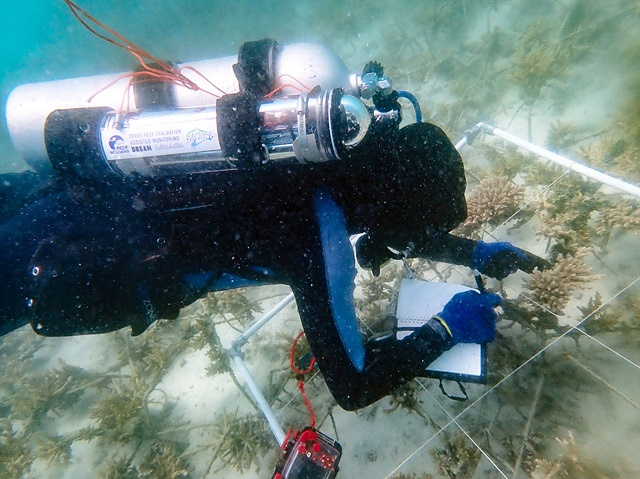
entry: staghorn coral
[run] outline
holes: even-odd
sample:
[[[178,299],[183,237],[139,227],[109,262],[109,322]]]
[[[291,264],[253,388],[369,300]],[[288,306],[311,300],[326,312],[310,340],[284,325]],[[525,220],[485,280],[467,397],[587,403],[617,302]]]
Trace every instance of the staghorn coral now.
[[[634,181],[640,181],[640,174],[637,166],[640,161],[640,146],[637,139],[630,136],[622,136],[618,137],[608,137],[604,138],[598,143],[585,146],[580,148],[580,153],[587,163],[595,167],[625,178]]]
[[[109,388],[91,408],[91,417],[97,421],[100,433],[105,435],[107,439],[113,442],[121,442],[125,443],[131,440],[134,436],[138,436],[145,423],[145,400],[146,392],[140,388],[136,388],[129,382],[119,385],[114,382],[114,388]]]
[[[51,436],[45,433],[37,435],[36,440],[38,447],[36,454],[37,458],[47,462],[49,466],[67,466],[71,463],[72,447],[75,437],[65,437],[58,435]]]
[[[557,315],[541,307],[534,306],[524,296],[520,295],[515,301],[509,300],[505,300],[501,305],[504,313],[502,317],[507,320],[518,324],[526,330],[536,333],[542,339],[546,339],[549,335],[556,336],[564,332],[567,328],[559,324]]]
[[[483,178],[487,176],[492,176],[505,175],[511,180],[531,166],[531,159],[517,148],[513,145],[509,144],[495,143],[497,144],[482,143],[474,146],[489,163],[490,169],[481,168],[475,174],[476,178]],[[469,176],[474,177],[474,169],[468,167]]]
[[[215,328],[215,324],[205,312],[191,316],[187,316],[181,323],[181,339],[186,342],[191,349],[198,350],[211,345],[212,336],[218,337]]]
[[[576,135],[579,132],[576,124],[560,121],[554,123],[551,123],[546,142],[548,147],[556,151],[561,151],[565,150],[569,147],[575,145],[579,140]]]
[[[357,295],[355,301],[355,305],[358,317],[362,324],[363,334],[368,335],[390,330],[389,321],[386,320],[393,315],[394,306],[393,301],[401,280],[404,276],[405,272],[398,264],[391,264],[382,268],[380,274],[377,278],[368,272],[360,276],[357,286]]]
[[[160,378],[165,374],[168,367],[187,346],[186,341],[176,341],[175,336],[180,334],[180,323],[172,320],[161,320],[153,324],[144,334],[134,337],[126,335],[117,335],[116,339],[121,345],[119,352],[119,362],[123,365],[128,365],[132,371],[134,380],[142,380],[150,384],[159,382]]]
[[[570,430],[567,439],[561,439],[556,437],[556,441],[564,448],[564,452],[562,456],[556,460],[552,461],[544,459],[537,459],[535,462],[535,469],[531,474],[531,479],[568,479],[572,478],[593,479],[604,479],[612,477],[607,472],[603,471],[597,463],[579,451],[572,432]]]
[[[468,217],[461,227],[462,232],[472,233],[487,225],[496,226],[508,219],[518,210],[524,196],[523,188],[515,184],[505,175],[486,177],[473,189],[467,200]]]
[[[211,363],[207,368],[207,374],[210,376],[214,376],[221,373],[227,372],[231,372],[230,362],[231,360],[228,354],[222,344],[219,336],[215,328],[208,337],[208,342],[209,348],[207,351],[207,357],[210,359]]]
[[[611,314],[607,309],[602,307],[603,305],[601,296],[599,292],[596,292],[595,296],[589,299],[586,305],[578,308],[581,313],[583,318],[589,318],[582,324],[582,328],[588,333],[593,335],[598,333],[615,331],[621,327],[619,315]]]
[[[513,69],[511,73],[511,78],[520,89],[521,99],[528,105],[533,104],[541,95],[542,88],[548,87],[553,80],[562,79],[567,75],[572,57],[576,52],[578,44],[566,39],[562,41],[552,41],[557,38],[553,33],[553,26],[543,22],[535,21],[527,29],[517,47],[513,59]]]
[[[221,316],[221,320],[216,321],[217,324],[226,323],[238,330],[237,326],[245,327],[249,324],[254,321],[254,313],[263,313],[262,305],[257,301],[250,299],[244,294],[246,290],[242,288],[238,289],[230,290],[212,293],[201,300],[204,308],[211,316]]]
[[[427,473],[422,473],[418,475],[419,474],[413,473],[408,474],[406,473],[397,473],[392,476],[391,475],[391,479],[434,479],[434,475]]]
[[[602,238],[600,246],[603,251],[607,245],[612,233],[622,230],[640,231],[640,208],[637,202],[627,201],[620,201],[609,203],[600,210],[595,225],[595,232]]]
[[[422,407],[421,402],[418,398],[418,394],[419,390],[415,381],[410,381],[400,386],[393,391],[390,396],[390,407],[384,410],[385,413],[390,413],[395,411],[400,408],[414,412],[424,419],[428,422],[431,421]]]
[[[532,163],[527,167],[526,174],[526,183],[533,185],[549,185],[562,176],[566,171],[561,167],[553,163],[548,163],[536,161]]]
[[[462,479],[474,477],[481,455],[480,449],[469,443],[465,435],[461,433],[455,434],[453,438],[449,434],[444,433],[445,448],[432,450],[432,454],[439,464],[439,472],[446,477],[453,479]]]
[[[551,259],[560,254],[567,254],[574,255],[579,248],[591,245],[591,238],[595,233],[590,224],[590,219],[603,205],[603,195],[598,192],[601,185],[597,182],[583,179],[581,176],[568,174],[558,177],[554,188],[546,191],[542,196],[542,200],[537,209],[538,216],[540,223],[537,233],[548,239],[547,249],[551,247]]]
[[[21,477],[29,472],[34,459],[31,453],[31,449],[29,445],[29,436],[23,433],[16,432],[13,425],[8,419],[4,419],[0,425],[0,477],[14,478]]]
[[[139,479],[185,479],[191,477],[192,470],[186,461],[183,453],[185,448],[164,442],[158,442],[152,445],[151,450],[145,457],[139,468]]]
[[[59,415],[80,399],[89,383],[90,375],[84,369],[67,365],[64,361],[59,361],[58,366],[50,370],[32,372],[28,373],[20,368],[22,376],[18,382],[5,384],[2,389],[6,388],[13,417],[31,422],[34,426],[41,421],[49,414]],[[99,378],[96,382],[101,382]]]
[[[140,476],[136,467],[130,464],[132,460],[125,458],[108,461],[106,469],[98,476],[102,479],[139,479]]]
[[[585,247],[577,251],[574,256],[560,255],[553,266],[543,271],[536,269],[532,272],[526,283],[530,291],[532,300],[539,305],[557,314],[561,314],[575,290],[598,278],[591,274],[591,268],[585,264],[584,259],[588,252]]]
[[[631,229],[640,229],[640,208],[637,203],[629,201],[622,201],[611,205],[607,208],[602,210],[596,225],[596,232],[599,234],[604,234],[614,228]]]
[[[252,464],[258,465],[258,461],[272,446],[272,440],[267,430],[263,419],[254,415],[239,417],[237,409],[234,414],[224,413],[218,417],[213,428],[215,449],[212,455],[212,461],[218,459],[225,464],[236,468],[241,472],[250,468]]]
[[[573,252],[576,246],[584,246],[590,244],[591,232],[586,223],[580,222],[583,217],[577,210],[572,210],[554,214],[545,209],[538,209],[538,218],[541,222],[536,233],[548,239],[548,245],[555,240],[554,254],[556,251],[565,252]],[[579,224],[583,226],[573,228],[570,226]]]

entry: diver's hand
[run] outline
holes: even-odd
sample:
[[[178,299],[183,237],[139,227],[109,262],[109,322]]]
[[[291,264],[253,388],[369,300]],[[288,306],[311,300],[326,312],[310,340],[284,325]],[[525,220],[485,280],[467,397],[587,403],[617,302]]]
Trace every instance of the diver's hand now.
[[[453,343],[484,343],[492,341],[495,337],[495,328],[497,316],[495,309],[502,301],[499,295],[492,293],[481,294],[475,291],[467,291],[457,294],[446,304],[443,311],[434,317],[444,325],[451,335]]]
[[[479,271],[483,274],[501,280],[519,269],[530,274],[534,268],[544,269],[550,265],[546,260],[526,251],[516,247],[507,242],[502,242],[486,243],[479,240],[473,253],[470,267]]]
[[[394,254],[383,244],[375,241],[367,234],[363,234],[357,241],[355,247],[358,264],[364,269],[370,269],[375,277],[380,276],[380,267],[392,258],[398,259],[400,256]]]

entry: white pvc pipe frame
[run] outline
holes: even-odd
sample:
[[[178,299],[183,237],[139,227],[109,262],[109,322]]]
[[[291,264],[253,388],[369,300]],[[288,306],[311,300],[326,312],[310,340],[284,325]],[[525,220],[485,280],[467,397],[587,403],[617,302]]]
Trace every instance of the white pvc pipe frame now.
[[[479,132],[490,134],[503,139],[513,144],[529,151],[540,157],[547,159],[574,172],[578,173],[623,192],[634,196],[640,199],[640,187],[620,179],[611,176],[605,173],[559,155],[520,138],[486,123],[481,122],[468,132],[466,136],[455,145],[456,149],[460,149],[469,143],[469,135]]]
[[[257,406],[264,416],[276,440],[281,447],[287,437],[284,431],[268,403],[243,360],[242,355],[242,348],[249,338],[252,336],[268,322],[290,303],[295,299],[293,293],[289,293],[284,299],[251,326],[233,342],[231,347],[226,351],[232,358],[237,369],[244,379]]]

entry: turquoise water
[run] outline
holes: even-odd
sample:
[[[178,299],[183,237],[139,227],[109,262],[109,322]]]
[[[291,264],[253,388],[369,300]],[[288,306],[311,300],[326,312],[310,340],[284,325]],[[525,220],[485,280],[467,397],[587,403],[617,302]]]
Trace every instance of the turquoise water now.
[[[474,146],[463,151],[469,179],[468,195],[479,220],[462,231],[474,237],[508,240],[559,262],[555,273],[568,288],[566,298],[546,297],[544,276],[535,284],[522,273],[490,286],[529,310],[521,317],[506,315],[489,353],[490,383],[469,386],[470,401],[462,405],[443,399],[434,381],[418,380],[400,394],[353,414],[334,406],[320,377],[308,387],[326,433],[339,437],[345,451],[342,478],[626,478],[638,476],[640,366],[638,280],[640,276],[638,200],[583,183],[580,177],[539,167],[535,158],[517,153],[491,138],[480,137]],[[143,1],[133,2],[82,2],[81,7],[158,57],[186,61],[235,54],[242,42],[271,36],[281,43],[312,41],[328,45],[356,72],[370,59],[382,61],[397,87],[416,93],[428,120],[441,125],[455,142],[478,121],[487,121],[633,183],[640,183],[640,9],[637,2],[490,0],[363,2]],[[212,374],[221,363],[211,338],[213,321],[224,344],[238,333],[228,325],[241,329],[288,291],[268,288],[206,298],[183,311],[180,321],[160,324],[138,338],[128,338],[128,331],[96,337],[41,339],[27,327],[0,339],[0,408],[5,419],[0,436],[1,477],[269,477],[275,450],[263,423],[226,374]],[[5,5],[1,21],[0,96],[5,100],[11,89],[23,83],[130,70],[136,64],[128,54],[96,38],[77,23],[62,1]],[[247,360],[285,426],[295,426],[308,420],[294,383],[286,375],[286,351],[300,323],[292,307],[247,349]],[[0,172],[26,168],[12,145],[2,118],[0,125]],[[248,438],[253,456],[243,462],[222,458],[220,437]],[[473,284],[468,272],[437,265],[416,264],[423,277]],[[385,310],[388,299],[370,276],[362,272],[358,295]],[[390,288],[403,271],[389,268],[382,278]],[[503,177],[510,187],[494,187],[485,179]],[[372,310],[363,306],[360,316],[367,320]],[[540,327],[540,316],[551,322]]]

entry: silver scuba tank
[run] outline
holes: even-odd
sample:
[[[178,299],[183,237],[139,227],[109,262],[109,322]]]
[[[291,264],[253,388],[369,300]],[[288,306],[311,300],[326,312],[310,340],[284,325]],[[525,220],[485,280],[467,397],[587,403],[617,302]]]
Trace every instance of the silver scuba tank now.
[[[12,91],[7,101],[6,114],[8,128],[15,147],[33,169],[40,172],[51,172],[51,164],[45,143],[45,125],[52,111],[106,107],[114,111],[104,115],[96,141],[100,144],[105,161],[114,171],[126,174],[159,175],[174,172],[177,165],[184,171],[189,171],[189,163],[198,171],[208,171],[228,166],[229,150],[225,151],[218,134],[217,99],[201,90],[193,90],[167,83],[170,104],[158,111],[148,111],[136,95],[130,95],[128,109],[131,113],[123,117],[119,113],[130,84],[126,73],[110,74],[22,85]],[[365,106],[358,98],[359,76],[350,72],[339,57],[322,45],[299,43],[278,47],[273,61],[275,78],[294,78],[296,82],[283,81],[284,85],[273,98],[259,104],[261,146],[264,150],[263,161],[295,158],[299,161],[321,161],[338,158],[341,146],[355,146],[365,135],[370,122],[370,117]],[[206,77],[227,95],[237,93],[240,88],[233,67],[237,60],[236,55],[222,58],[190,62],[192,69],[183,69],[182,73],[194,82],[209,87],[201,78]],[[320,86],[320,91],[301,95],[297,83],[311,87]]]

